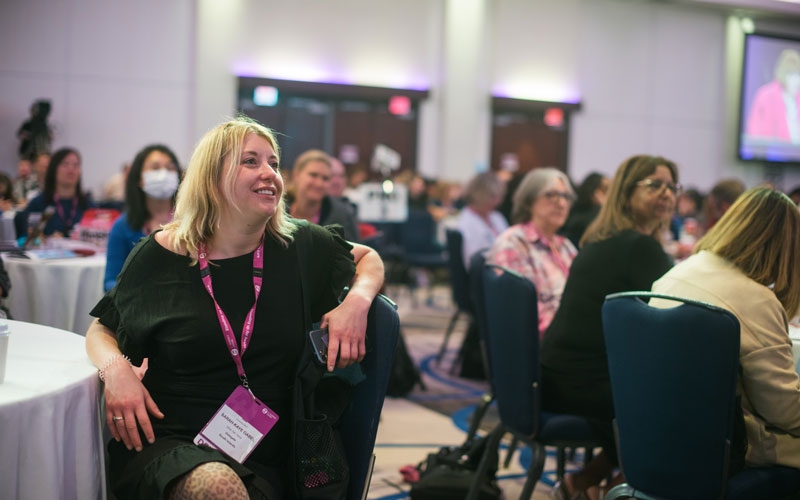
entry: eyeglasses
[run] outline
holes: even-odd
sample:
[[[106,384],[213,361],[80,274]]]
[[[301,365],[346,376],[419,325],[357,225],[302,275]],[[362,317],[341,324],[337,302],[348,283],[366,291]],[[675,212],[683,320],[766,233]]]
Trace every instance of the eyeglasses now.
[[[658,179],[645,179],[635,183],[639,186],[645,187],[652,192],[656,192],[661,193],[665,187],[675,195],[679,194],[682,190],[682,186],[679,184],[673,183]]]
[[[565,200],[566,202],[571,204],[575,201],[575,197],[572,193],[559,191],[548,191],[542,194],[548,201],[553,202],[557,201],[559,198]]]

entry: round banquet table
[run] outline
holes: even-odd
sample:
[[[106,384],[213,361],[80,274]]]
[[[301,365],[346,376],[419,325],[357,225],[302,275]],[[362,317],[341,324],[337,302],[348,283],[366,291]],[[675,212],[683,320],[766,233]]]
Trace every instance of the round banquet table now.
[[[53,327],[84,335],[93,318],[88,313],[103,296],[103,286],[106,258],[105,253],[99,253],[92,256],[61,259],[37,260],[3,256],[4,264],[11,280],[11,290],[5,303],[14,319]]]
[[[35,499],[92,500],[105,498],[104,452],[102,431],[104,419],[100,414],[102,391],[97,372],[85,353],[83,337],[63,330],[17,321],[9,321],[10,336],[5,381],[0,386],[0,486],[0,497],[8,499]]]

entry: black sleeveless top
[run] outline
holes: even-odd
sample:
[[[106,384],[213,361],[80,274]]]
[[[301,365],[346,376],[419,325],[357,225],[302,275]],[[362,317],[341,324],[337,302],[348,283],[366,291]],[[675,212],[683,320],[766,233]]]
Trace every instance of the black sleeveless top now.
[[[143,383],[165,416],[163,420],[151,419],[157,439],[166,435],[191,441],[240,382],[232,359],[227,349],[211,298],[203,287],[198,265],[190,266],[190,259],[161,247],[151,235],[140,242],[129,255],[116,284],[91,312],[104,325],[115,331],[121,350],[137,364],[147,356],[149,365]],[[279,422],[257,447],[250,459],[265,465],[281,464],[287,460],[292,418],[290,391],[298,358],[304,343],[303,301],[296,246],[293,241],[287,249],[268,235],[265,240],[264,279],[256,311],[254,330],[249,347],[241,358],[253,392],[279,415]],[[311,232],[308,271],[310,308],[313,322],[336,306],[339,293],[351,280],[355,269],[349,245],[335,230],[303,223],[298,230]],[[252,280],[252,253],[236,257],[212,261],[210,266],[215,297],[228,318],[239,342],[245,317],[253,303],[255,295]]]

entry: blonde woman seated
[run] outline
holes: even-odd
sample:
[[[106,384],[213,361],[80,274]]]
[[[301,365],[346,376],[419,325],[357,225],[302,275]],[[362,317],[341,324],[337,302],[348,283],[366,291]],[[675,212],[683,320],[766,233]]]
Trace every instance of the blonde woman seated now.
[[[710,303],[731,311],[740,322],[740,361],[741,371],[737,391],[741,397],[748,444],[745,460],[748,466],[781,465],[800,468],[800,380],[796,371],[786,319],[796,315],[800,306],[800,213],[792,200],[782,193],[766,187],[758,187],[745,192],[697,244],[693,255],[673,268],[652,285],[653,291]],[[674,305],[668,301],[654,300],[650,304],[665,307]]]
[[[538,297],[539,335],[543,335],[558,309],[571,264],[577,253],[575,246],[566,238],[556,234],[566,221],[575,195],[568,178],[564,173],[554,168],[538,168],[528,173],[514,193],[512,217],[515,224],[498,237],[487,255],[487,262],[513,270],[528,278],[536,286]]]

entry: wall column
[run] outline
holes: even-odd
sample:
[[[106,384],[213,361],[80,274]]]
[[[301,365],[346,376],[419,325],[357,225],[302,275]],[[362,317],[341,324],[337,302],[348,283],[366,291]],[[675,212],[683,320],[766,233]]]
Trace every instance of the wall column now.
[[[476,173],[487,169],[490,156],[491,104],[490,85],[492,66],[488,56],[489,52],[491,3],[486,0],[446,0],[444,20],[444,36],[441,80],[438,89],[439,119],[438,178],[452,181],[467,181]]]

